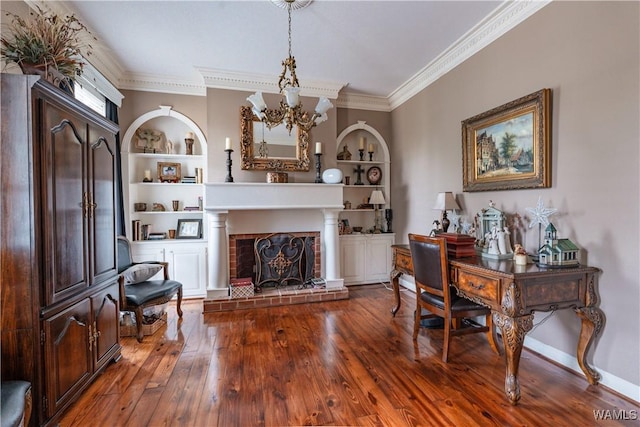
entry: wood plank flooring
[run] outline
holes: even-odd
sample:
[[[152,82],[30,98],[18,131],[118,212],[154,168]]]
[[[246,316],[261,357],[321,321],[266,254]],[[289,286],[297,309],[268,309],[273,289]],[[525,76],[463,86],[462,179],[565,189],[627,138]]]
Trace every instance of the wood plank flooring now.
[[[491,351],[483,333],[454,338],[448,364],[441,362],[442,331],[422,329],[416,346],[412,340],[414,293],[402,292],[403,306],[394,319],[389,312],[393,302],[392,291],[381,285],[350,287],[350,300],[202,314],[202,301],[188,301],[183,304],[184,318],[178,323],[174,307],[169,305],[169,323],[140,344],[133,338],[123,338],[123,358],[108,368],[61,419],[60,426],[295,426],[308,425],[341,426],[543,426],[639,425],[638,420],[595,420],[594,410],[602,410],[612,418],[640,414],[638,403],[624,399],[602,386],[590,386],[584,377],[568,371],[527,350],[523,352],[520,369],[522,399],[516,407],[509,404],[503,392],[505,367],[503,359]]]

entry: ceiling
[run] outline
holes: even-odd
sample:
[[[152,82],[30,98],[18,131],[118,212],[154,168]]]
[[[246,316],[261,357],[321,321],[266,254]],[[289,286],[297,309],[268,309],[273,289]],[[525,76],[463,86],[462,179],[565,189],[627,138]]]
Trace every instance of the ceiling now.
[[[89,28],[98,40],[89,61],[119,89],[157,90],[180,93],[204,94],[206,87],[260,89],[263,84],[272,85],[264,91],[277,91],[277,79],[282,70],[281,62],[288,54],[287,11],[269,0],[251,1],[83,1],[48,2],[51,8],[72,12]],[[292,53],[297,63],[297,75],[304,95],[316,96],[327,89],[331,98],[378,99],[387,105],[409,82],[441,75],[536,11],[529,2],[475,1],[351,1],[315,0],[306,7],[292,11]]]

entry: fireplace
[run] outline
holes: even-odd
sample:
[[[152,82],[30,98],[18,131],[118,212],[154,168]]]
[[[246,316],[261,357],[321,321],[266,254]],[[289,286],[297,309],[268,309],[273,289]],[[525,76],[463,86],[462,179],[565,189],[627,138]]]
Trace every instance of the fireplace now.
[[[343,209],[341,184],[284,183],[277,184],[276,183],[206,183],[204,206],[207,213],[208,265],[208,277],[207,298],[212,299],[228,296],[229,279],[234,277],[230,269],[234,261],[231,252],[229,236],[246,234],[301,233],[310,230],[319,230],[320,236],[313,245],[319,246],[314,255],[314,275],[327,279],[327,288],[342,288],[344,282],[340,275],[340,261],[338,231],[338,216]]]
[[[320,232],[307,232],[281,233],[267,233],[235,234],[229,236],[229,275],[231,279],[238,278],[251,278],[258,293],[262,288],[296,286],[304,285],[309,279],[319,276],[321,269]]]

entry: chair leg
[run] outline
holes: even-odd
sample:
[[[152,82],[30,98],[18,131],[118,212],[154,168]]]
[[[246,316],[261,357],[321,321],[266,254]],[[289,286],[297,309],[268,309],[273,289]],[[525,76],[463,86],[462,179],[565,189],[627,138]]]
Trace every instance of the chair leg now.
[[[183,291],[181,286],[178,290],[177,295],[177,299],[176,310],[179,317],[180,318],[182,318],[183,314],[183,312],[181,308],[181,304],[183,295]]]
[[[136,307],[135,309],[136,323],[137,337],[137,341],[141,343],[143,340],[144,335],[143,330],[143,308],[141,307]]]
[[[485,322],[489,329],[487,333],[488,340],[491,347],[497,355],[501,355],[501,352],[497,342],[497,335],[495,326],[493,322],[493,316],[491,312],[486,316],[486,320]]]
[[[445,312],[444,323],[444,336],[443,351],[442,358],[443,362],[448,363],[448,355],[451,336],[452,320],[449,314]]]
[[[422,310],[422,308],[419,303],[420,293],[421,292],[418,288],[416,291],[417,293],[417,299],[418,299],[414,315],[414,319],[413,340],[416,341],[417,339],[420,325]]]

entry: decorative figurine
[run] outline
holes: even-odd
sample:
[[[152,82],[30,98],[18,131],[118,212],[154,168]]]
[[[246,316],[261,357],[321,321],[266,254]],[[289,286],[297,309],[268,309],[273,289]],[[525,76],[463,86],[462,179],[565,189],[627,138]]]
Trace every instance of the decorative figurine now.
[[[348,147],[346,144],[343,148],[343,150],[337,154],[337,160],[351,160],[352,156],[353,155],[349,152]]]
[[[557,267],[573,267],[579,265],[579,249],[570,239],[558,239],[556,235],[557,231],[553,224],[549,223],[545,230],[545,235],[544,244],[538,249],[538,264],[542,266]]]

